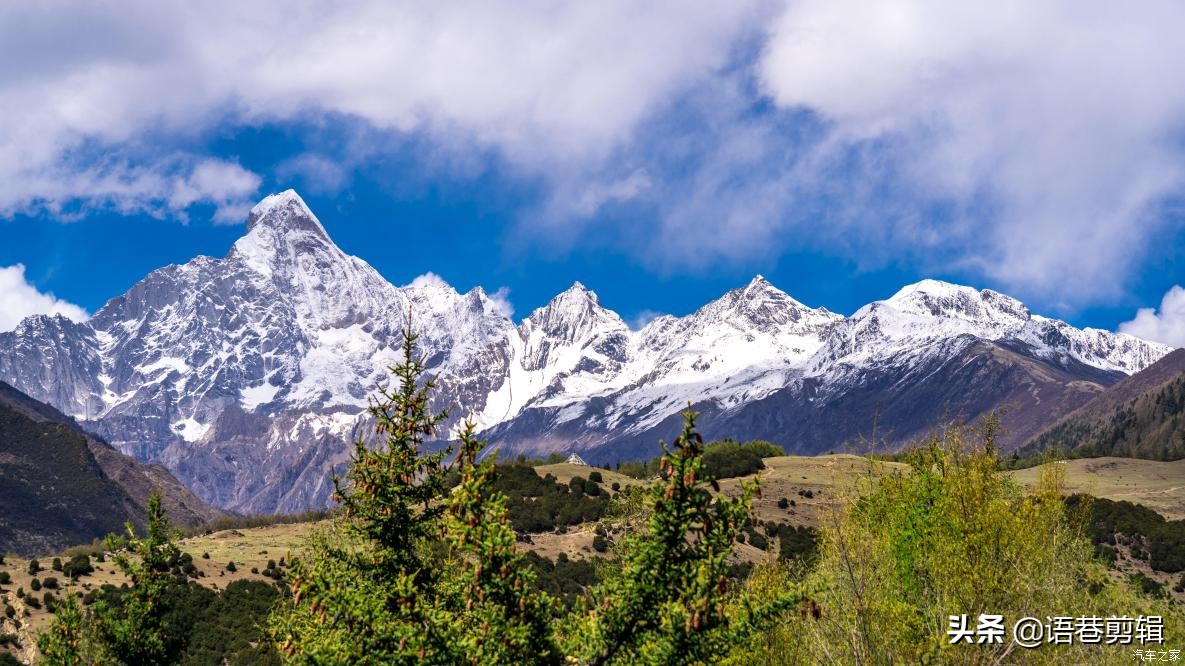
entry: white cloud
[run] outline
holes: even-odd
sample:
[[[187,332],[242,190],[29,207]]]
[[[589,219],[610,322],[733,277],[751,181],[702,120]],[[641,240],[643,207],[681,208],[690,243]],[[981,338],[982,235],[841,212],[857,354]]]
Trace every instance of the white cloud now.
[[[300,179],[301,190],[323,195],[335,195],[343,190],[349,179],[349,167],[341,162],[322,155],[311,153],[305,153],[284,161],[276,169],[276,175],[282,180],[296,178]]]
[[[138,165],[125,160],[88,165],[55,165],[34,173],[23,173],[6,182],[0,181],[0,215],[43,210],[62,219],[73,219],[94,208],[105,207],[127,214],[147,214],[157,217],[174,216],[185,219],[185,209],[194,204],[208,204],[215,207],[214,221],[221,223],[235,223],[244,221],[261,183],[260,177],[235,163],[211,158],[200,159],[184,154],[176,154]]]
[[[215,1],[202,3],[127,2],[117,13],[85,3],[7,3],[0,8],[0,107],[9,110],[0,117],[0,214],[33,206],[64,207],[80,200],[135,209],[170,199],[167,183],[143,183],[123,173],[106,192],[74,153],[128,146],[148,154],[160,137],[198,135],[223,122],[245,124],[337,114],[361,119],[374,128],[424,132],[444,144],[493,146],[512,164],[536,169],[603,156],[627,139],[636,125],[676,92],[722,65],[740,30],[752,16],[755,0],[734,3],[688,2],[633,3],[626,0],[567,4],[413,3],[319,3],[295,8],[288,3]]]
[[[781,109],[808,109],[826,121],[834,150],[869,147],[902,178],[900,185],[926,199],[976,205],[968,220],[953,220],[941,230],[943,242],[958,249],[963,266],[1005,283],[1076,301],[1115,296],[1159,230],[1158,202],[1185,186],[1185,166],[1178,141],[1185,124],[1185,88],[1179,85],[1180,62],[1185,61],[1185,46],[1177,31],[1185,20],[1185,5],[1165,0],[1119,5],[1059,1],[1034,4],[1017,0],[984,4],[952,3],[939,0],[901,0],[872,4],[851,0],[805,0],[791,3],[774,25],[759,70],[766,91]],[[906,252],[913,238],[900,239]]]
[[[1177,348],[1185,347],[1185,289],[1176,284],[1164,295],[1158,312],[1155,308],[1140,308],[1134,319],[1120,324],[1119,330],[1150,341],[1159,342]]]
[[[859,263],[910,262],[929,272],[966,273],[1048,303],[1078,305],[1115,297],[1170,223],[1155,207],[1185,186],[1185,88],[1177,83],[1185,52],[1185,3],[1155,0],[1124,4],[1007,1],[978,5],[927,0],[824,0],[711,2],[459,3],[290,3],[213,1],[204,3],[124,3],[118,13],[86,3],[6,3],[0,6],[0,115],[0,215],[39,209],[64,213],[95,206],[180,217],[193,202],[214,205],[220,222],[240,219],[260,182],[233,160],[214,163],[189,153],[203,137],[227,127],[343,118],[369,133],[424,138],[422,162],[467,166],[491,156],[542,192],[543,203],[523,217],[524,239],[571,248],[590,223],[622,227],[596,230],[596,242],[617,242],[647,265],[666,271],[709,270],[720,261],[742,264],[811,246]],[[276,173],[325,194],[345,188],[359,158],[381,161],[382,142],[359,141],[347,160],[311,151],[280,164]],[[626,222],[597,218],[619,204],[637,207]]]
[[[663,313],[649,309],[644,309],[635,316],[628,324],[631,330],[637,331],[643,328],[657,317],[663,316]]]
[[[406,286],[417,289],[430,287],[441,288],[452,288],[444,279],[434,272],[430,271],[416,277]]]
[[[0,332],[14,329],[21,320],[28,316],[38,314],[58,314],[77,322],[84,321],[89,317],[84,309],[71,303],[58,299],[51,293],[42,293],[25,279],[25,266],[20,264],[0,268]]]
[[[510,289],[506,286],[502,286],[493,293],[488,295],[490,299],[499,312],[508,319],[514,316],[515,309],[509,298]]]

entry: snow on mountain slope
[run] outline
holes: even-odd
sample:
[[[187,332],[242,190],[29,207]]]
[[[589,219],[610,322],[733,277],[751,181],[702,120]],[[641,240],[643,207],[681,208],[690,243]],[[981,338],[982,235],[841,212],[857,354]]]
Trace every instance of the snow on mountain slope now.
[[[981,341],[1006,343],[1063,366],[1131,374],[1165,355],[1169,349],[1128,336],[1086,329],[1033,315],[1018,300],[996,293],[926,279],[847,317],[801,304],[760,277],[683,317],[662,316],[635,332],[579,282],[515,325],[480,287],[463,294],[432,274],[395,287],[363,260],[347,255],[333,243],[320,221],[293,190],[268,196],[249,213],[246,232],[222,259],[202,257],[156,270],[80,325],[58,317],[31,317],[0,337],[0,378],[81,420],[126,452],[164,464],[205,499],[220,506],[245,511],[294,510],[327,501],[326,473],[344,460],[352,438],[365,431],[367,398],[389,381],[388,367],[399,358],[400,332],[410,314],[430,371],[439,383],[434,405],[450,409],[449,431],[470,416],[500,444],[511,434],[520,445],[568,446],[574,436],[586,447],[653,429],[693,402],[727,413],[773,396],[810,390],[790,403],[821,406],[873,376],[903,388]]]
[[[903,288],[887,300],[870,303],[834,327],[825,344],[810,362],[805,374],[811,377],[835,378],[890,363],[913,362],[938,348],[934,346],[941,341],[962,339],[964,347],[978,339],[992,341],[1015,340],[1032,347],[1034,354],[1049,359],[1072,359],[1100,369],[1130,373],[1147,366],[1170,351],[1166,346],[1141,340],[1132,336],[1093,329],[1078,330],[1063,322],[1034,315],[1019,301],[1003,294],[932,280],[924,280]],[[939,353],[951,353],[949,348]]]

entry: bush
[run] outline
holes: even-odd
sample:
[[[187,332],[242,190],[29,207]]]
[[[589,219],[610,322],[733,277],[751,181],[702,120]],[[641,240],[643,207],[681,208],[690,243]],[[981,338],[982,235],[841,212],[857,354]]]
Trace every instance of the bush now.
[[[28,565],[28,569],[27,570],[29,575],[34,575],[41,571],[41,567],[37,559],[31,559]]]
[[[11,575],[6,571],[0,571],[0,585],[8,585],[11,581]]]
[[[1137,572],[1130,575],[1130,579],[1134,587],[1142,593],[1150,596],[1159,598],[1167,596],[1164,584],[1160,583],[1141,572]]]
[[[620,483],[615,481],[611,485],[611,490],[615,492],[619,492],[621,488]]]
[[[5,604],[4,613],[7,618],[11,619],[15,617],[16,613],[16,609],[10,604]]]
[[[754,474],[764,468],[761,456],[755,451],[730,440],[725,440],[709,444],[703,453],[705,471],[716,479],[730,478]]]
[[[42,605],[40,601],[35,597],[31,595],[26,595],[24,599],[24,603],[29,607],[35,609],[41,609]]]
[[[85,575],[91,574],[94,569],[91,563],[90,556],[84,553],[80,553],[73,556],[65,564],[62,569],[63,573],[68,577],[75,580]]]
[[[784,456],[785,452],[783,448],[767,441],[761,440],[753,440],[741,446],[755,453],[762,458],[777,457]]]
[[[496,466],[494,473],[493,489],[507,495],[507,508],[512,525],[516,531],[537,533],[561,528],[570,525],[599,520],[608,508],[608,496],[600,491],[599,487],[582,479],[575,484],[580,490],[574,490],[571,485],[560,485],[552,475],[540,477],[534,468],[525,465],[511,464]],[[598,494],[594,497],[587,494],[590,489]]]
[[[32,591],[37,592],[42,589],[42,585],[41,581],[37,578],[33,578],[30,585]]]
[[[599,484],[603,482],[603,477],[601,471],[594,470],[589,473],[588,477],[588,481]]]
[[[230,561],[226,566],[226,571],[231,572],[236,572],[237,568],[234,562]]]
[[[1170,521],[1149,508],[1126,501],[1118,501],[1074,495],[1066,499],[1067,506],[1073,510],[1083,507],[1087,510],[1091,538],[1098,552],[1105,555],[1108,545],[1118,542],[1130,545],[1133,557],[1147,561],[1153,569],[1169,573],[1185,571],[1185,520]],[[1136,543],[1147,543],[1147,549],[1137,546]]]
[[[54,557],[52,561],[52,569],[61,572],[62,570],[62,560],[58,557]]]
[[[592,542],[592,546],[595,552],[603,553],[607,551],[609,547],[609,541],[604,535],[595,535]]]
[[[790,504],[788,498],[783,497],[778,500],[777,505],[779,509],[783,509],[784,510],[789,508]]]
[[[47,589],[53,590],[59,588],[59,583],[57,577],[50,576],[45,578],[41,585]]]

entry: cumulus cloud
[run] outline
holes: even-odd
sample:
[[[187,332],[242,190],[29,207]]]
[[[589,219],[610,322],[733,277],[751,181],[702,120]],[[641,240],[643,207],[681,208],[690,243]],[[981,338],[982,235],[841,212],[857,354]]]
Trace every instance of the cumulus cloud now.
[[[971,211],[955,209],[952,222],[941,230],[966,267],[1005,283],[1077,300],[1114,296],[1115,275],[1129,276],[1158,230],[1157,204],[1185,185],[1185,165],[1178,142],[1185,125],[1185,89],[1176,83],[1185,44],[1173,36],[1185,17],[1185,4],[1153,1],[1127,5],[1007,2],[976,5],[928,0],[900,0],[872,5],[854,0],[805,0],[789,4],[774,25],[758,70],[763,89],[780,108],[808,110],[828,123],[828,142],[834,152],[867,147],[901,176],[898,186],[924,200],[972,204]],[[902,232],[900,246],[917,241]]]
[[[173,216],[186,220],[186,209],[193,204],[208,204],[215,208],[214,221],[220,223],[236,223],[244,220],[259,189],[261,178],[235,162],[177,154],[140,163],[125,160],[109,161],[86,165],[53,165],[34,173],[28,172],[0,184],[0,215],[45,212],[60,219],[75,219],[96,208],[109,208],[124,214],[145,214],[157,217]]]
[[[100,205],[121,211],[180,216],[194,203],[214,205],[218,222],[240,219],[259,186],[259,178],[236,162],[191,154],[204,137],[231,127],[344,120],[377,135],[416,136],[427,160],[468,167],[489,157],[539,191],[540,203],[522,216],[523,240],[570,248],[589,231],[662,271],[708,270],[718,262],[751,263],[791,250],[820,249],[863,265],[892,262],[988,281],[1050,304],[1072,307],[1114,297],[1172,222],[1157,206],[1185,186],[1185,88],[1177,84],[1185,45],[1177,36],[1185,5],[1167,0],[1118,5],[1008,0],[979,6],[930,0],[893,0],[871,6],[856,0],[742,0],[737,2],[449,3],[248,3],[214,0],[204,3],[125,3],[118,13],[86,3],[7,3],[0,7],[0,107],[13,111],[0,115],[0,215],[42,209],[59,215]],[[326,195],[346,188],[359,160],[380,159],[383,142],[360,141],[347,160],[313,151],[282,161],[274,174]]]
[[[72,157],[79,150],[129,145],[148,152],[161,136],[194,136],[222,122],[252,124],[329,114],[360,119],[375,128],[430,134],[443,143],[496,146],[508,163],[538,168],[602,155],[628,138],[632,129],[673,93],[723,64],[739,30],[752,15],[753,2],[627,2],[492,5],[484,2],[436,3],[317,3],[297,9],[280,2],[245,3],[217,0],[198,4],[127,3],[117,12],[85,3],[5,3],[0,12],[0,106],[11,111],[0,118],[0,212],[40,203],[56,206],[89,199],[135,208],[132,197],[166,198],[168,194],[125,185],[119,197],[87,188],[94,177]],[[325,166],[307,160],[289,165],[295,169]]]
[[[42,293],[25,278],[25,266],[20,263],[6,267],[0,267],[0,332],[14,329],[21,320],[28,316],[38,314],[57,314],[78,322],[84,321],[89,317],[84,309],[71,303],[58,299],[51,293]]]
[[[1175,284],[1163,297],[1159,310],[1152,308],[1140,308],[1134,319],[1120,324],[1119,328],[1120,332],[1128,333],[1147,340],[1158,342],[1177,348],[1185,347],[1185,289]]]

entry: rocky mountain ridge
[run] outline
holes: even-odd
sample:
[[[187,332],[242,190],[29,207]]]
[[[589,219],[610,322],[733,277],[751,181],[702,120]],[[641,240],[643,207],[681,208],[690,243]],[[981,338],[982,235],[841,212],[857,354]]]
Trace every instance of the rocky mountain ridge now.
[[[80,325],[60,317],[30,316],[13,331],[0,333],[0,379],[66,412],[128,454],[164,464],[202,498],[221,507],[250,512],[293,511],[327,502],[329,471],[346,460],[349,441],[368,432],[365,406],[375,387],[385,385],[409,313],[438,386],[438,407],[452,407],[449,429],[471,416],[495,446],[506,452],[578,451],[593,462],[648,456],[687,403],[704,412],[707,430],[740,437],[764,436],[803,454],[838,449],[850,443],[888,409],[892,434],[877,446],[893,446],[918,433],[908,414],[933,412],[937,385],[959,412],[972,417],[1005,398],[1031,402],[1056,392],[1067,410],[1169,352],[1169,348],[1123,334],[1075,327],[1030,313],[1021,302],[999,293],[925,279],[846,317],[798,302],[760,276],[684,317],[660,316],[636,332],[579,282],[516,325],[480,287],[463,294],[431,275],[397,288],[361,259],[347,255],[334,245],[321,222],[294,191],[268,196],[249,215],[246,233],[222,259],[203,257],[156,270]],[[989,360],[977,374],[966,372],[975,359]]]

